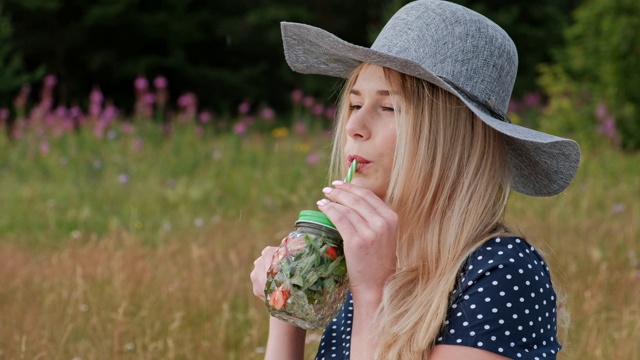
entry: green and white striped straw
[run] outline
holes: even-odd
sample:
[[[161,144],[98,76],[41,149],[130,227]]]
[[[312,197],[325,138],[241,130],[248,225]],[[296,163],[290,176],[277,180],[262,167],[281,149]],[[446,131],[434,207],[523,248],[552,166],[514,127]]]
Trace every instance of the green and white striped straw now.
[[[350,183],[354,175],[357,168],[358,163],[357,160],[354,159],[349,169],[346,177],[344,180],[345,183]]]

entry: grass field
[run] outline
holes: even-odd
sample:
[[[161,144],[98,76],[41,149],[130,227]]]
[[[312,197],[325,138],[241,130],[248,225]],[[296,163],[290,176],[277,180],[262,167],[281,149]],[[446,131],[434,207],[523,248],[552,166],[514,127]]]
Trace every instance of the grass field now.
[[[264,246],[278,242],[291,228],[299,210],[314,208],[325,182],[329,140],[319,132],[296,137],[283,132],[273,135],[197,135],[192,127],[178,128],[169,140],[152,126],[138,126],[134,132],[115,129],[102,140],[86,134],[48,138],[44,147],[42,138],[32,135],[15,142],[0,141],[0,359],[261,359],[266,339],[268,321],[265,306],[253,297],[249,280],[253,260]],[[571,321],[561,359],[640,359],[640,196],[640,154],[624,154],[602,147],[583,149],[583,162],[573,186],[557,197],[540,199],[514,195],[510,201],[508,220],[545,252],[556,278],[556,284],[566,295]],[[308,335],[308,359],[317,347],[318,333]]]

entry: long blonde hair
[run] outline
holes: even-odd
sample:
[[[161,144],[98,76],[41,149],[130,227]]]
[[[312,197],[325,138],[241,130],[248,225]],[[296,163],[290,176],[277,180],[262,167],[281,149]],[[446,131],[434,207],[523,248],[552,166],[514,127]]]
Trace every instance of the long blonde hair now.
[[[503,135],[486,125],[453,95],[426,81],[385,68],[385,75],[393,90],[401,94],[404,101],[397,106],[397,143],[393,170],[385,200],[397,213],[399,218],[399,235],[397,243],[397,271],[386,283],[381,304],[374,320],[376,352],[376,359],[422,359],[427,358],[447,316],[449,298],[459,270],[468,255],[490,237],[506,233],[502,221],[511,185]],[[332,157],[332,179],[345,170],[343,150],[346,140],[345,127],[349,114],[348,93],[355,83],[362,64],[346,82],[339,107]]]

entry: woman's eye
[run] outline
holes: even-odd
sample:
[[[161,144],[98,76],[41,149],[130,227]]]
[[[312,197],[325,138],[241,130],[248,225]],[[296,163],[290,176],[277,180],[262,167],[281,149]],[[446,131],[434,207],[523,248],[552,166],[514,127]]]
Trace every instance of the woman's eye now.
[[[380,109],[384,112],[395,112],[395,110],[393,107],[389,106],[380,106]],[[353,105],[349,105],[349,109],[353,111],[354,110],[358,110],[362,109],[363,106],[359,104],[351,104]]]

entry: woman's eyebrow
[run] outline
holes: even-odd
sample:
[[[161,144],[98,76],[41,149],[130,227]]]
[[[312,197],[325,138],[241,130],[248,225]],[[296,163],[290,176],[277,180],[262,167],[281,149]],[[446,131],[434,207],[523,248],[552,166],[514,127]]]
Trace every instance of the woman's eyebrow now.
[[[390,91],[386,90],[377,90],[376,93],[376,95],[381,96],[391,96],[392,94]],[[350,94],[358,96],[362,95],[360,91],[356,89],[352,89],[350,92]]]

